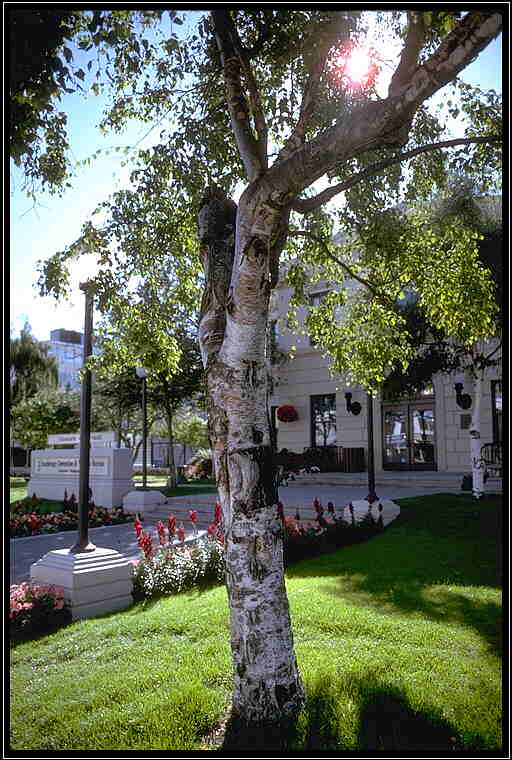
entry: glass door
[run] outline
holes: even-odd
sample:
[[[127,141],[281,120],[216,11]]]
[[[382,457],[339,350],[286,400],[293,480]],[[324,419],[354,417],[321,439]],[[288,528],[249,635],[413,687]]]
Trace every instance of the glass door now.
[[[436,470],[435,453],[435,417],[433,404],[415,402],[383,407],[383,469],[424,470]]]

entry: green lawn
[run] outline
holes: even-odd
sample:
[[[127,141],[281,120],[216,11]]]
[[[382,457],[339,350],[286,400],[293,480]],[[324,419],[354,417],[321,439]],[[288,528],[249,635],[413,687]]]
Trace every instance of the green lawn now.
[[[501,694],[500,583],[501,501],[489,498],[475,504],[468,496],[439,495],[401,501],[402,515],[381,536],[322,557],[304,561],[288,568],[287,581],[299,666],[306,685],[307,705],[293,731],[267,744],[266,748],[318,753],[360,751],[443,753],[500,749]],[[223,718],[230,696],[231,674],[226,596],[222,586],[134,606],[125,612],[76,623],[49,636],[13,647],[11,654],[11,749],[24,751],[205,750],[214,747],[205,740]],[[264,748],[267,737],[263,731],[258,740]]]

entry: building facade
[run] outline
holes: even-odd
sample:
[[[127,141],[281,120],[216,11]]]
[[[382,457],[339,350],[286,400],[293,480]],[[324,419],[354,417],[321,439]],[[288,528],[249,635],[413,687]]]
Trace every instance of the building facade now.
[[[365,390],[358,386],[349,387],[341,376],[333,377],[329,370],[329,361],[307,336],[279,327],[274,336],[275,345],[282,356],[293,356],[274,367],[274,387],[271,399],[272,419],[277,439],[277,448],[297,452],[312,447],[337,449],[339,463],[348,461],[351,449],[362,455],[351,458],[354,464],[350,471],[366,469],[368,445],[368,399]],[[464,382],[463,393],[472,396],[473,385],[470,377],[439,374],[433,377],[432,385],[421,393],[394,401],[382,394],[373,401],[373,434],[376,472],[387,470],[433,470],[443,472],[467,472],[471,470],[469,426],[471,421],[471,407],[465,409],[460,406],[460,396],[454,388],[456,379]],[[502,442],[502,397],[501,366],[486,371],[481,410],[481,443]],[[281,282],[275,290],[272,317],[274,322],[285,315],[292,290]],[[293,405],[299,417],[293,422],[280,422],[276,413],[281,405]],[[310,303],[314,306],[324,291],[319,282],[310,293]],[[302,307],[298,314],[299,324],[303,323],[307,307]],[[348,287],[355,287],[355,283],[348,283]]]
[[[78,373],[82,366],[83,360],[83,333],[61,328],[50,331],[50,341],[46,342],[48,349],[48,354],[55,357],[58,365],[59,379],[59,390],[78,390],[80,387],[80,378]]]

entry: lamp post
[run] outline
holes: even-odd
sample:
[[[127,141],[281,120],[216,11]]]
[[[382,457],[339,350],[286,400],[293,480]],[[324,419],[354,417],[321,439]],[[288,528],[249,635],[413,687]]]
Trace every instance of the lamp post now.
[[[373,398],[371,394],[367,392],[367,421],[368,443],[368,484],[369,490],[367,500],[370,505],[379,499],[375,491],[375,472],[374,449],[373,424]]]
[[[90,455],[91,409],[91,373],[89,369],[85,369],[81,384],[80,415],[79,482],[78,519],[78,537],[76,543],[69,551],[74,553],[95,551],[96,546],[89,541],[88,530]],[[89,280],[79,285],[85,296],[85,310],[83,360],[84,367],[92,351],[93,312],[94,300],[94,294],[93,283]]]
[[[142,403],[143,425],[143,488],[145,491],[147,484],[147,392],[146,381],[148,374],[147,370],[143,367],[137,367],[136,372],[137,376],[142,379]]]

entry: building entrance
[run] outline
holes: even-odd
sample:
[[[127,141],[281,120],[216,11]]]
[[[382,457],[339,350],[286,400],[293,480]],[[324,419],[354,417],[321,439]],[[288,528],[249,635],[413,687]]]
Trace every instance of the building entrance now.
[[[384,403],[382,408],[383,430],[383,468],[390,470],[437,470],[435,438],[435,406],[433,401],[416,401],[392,403]]]

